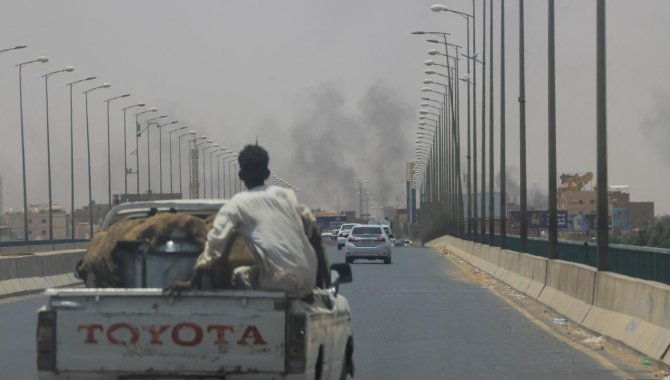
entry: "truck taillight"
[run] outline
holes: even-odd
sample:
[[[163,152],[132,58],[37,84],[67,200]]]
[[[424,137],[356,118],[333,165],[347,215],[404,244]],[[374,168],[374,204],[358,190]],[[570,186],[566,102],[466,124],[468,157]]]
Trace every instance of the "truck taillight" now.
[[[384,236],[381,236],[379,237],[374,241],[379,242],[385,242],[386,240]]]
[[[353,242],[351,243],[359,241],[359,239],[355,237],[349,237],[348,240],[348,242]]]
[[[37,351],[37,366],[38,370],[52,371],[55,370],[56,346],[56,313],[52,310],[43,310],[38,313],[38,320],[36,341]]]
[[[286,368],[287,372],[294,373],[303,373],[306,366],[306,336],[305,332],[306,326],[306,314],[302,313],[288,313],[286,347],[287,355]]]

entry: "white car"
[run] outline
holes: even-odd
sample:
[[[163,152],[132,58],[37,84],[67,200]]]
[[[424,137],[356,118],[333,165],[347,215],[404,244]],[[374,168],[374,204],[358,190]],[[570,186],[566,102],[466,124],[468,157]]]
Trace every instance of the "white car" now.
[[[376,260],[381,259],[386,264],[391,264],[392,258],[391,254],[392,248],[391,240],[385,231],[382,225],[357,225],[352,228],[347,239],[346,246],[346,254],[345,259],[346,263],[352,263],[357,259]]]
[[[341,225],[339,231],[337,235],[337,249],[339,250],[343,247],[344,247],[348,237],[349,233],[354,226],[359,225],[355,223],[346,223]]]

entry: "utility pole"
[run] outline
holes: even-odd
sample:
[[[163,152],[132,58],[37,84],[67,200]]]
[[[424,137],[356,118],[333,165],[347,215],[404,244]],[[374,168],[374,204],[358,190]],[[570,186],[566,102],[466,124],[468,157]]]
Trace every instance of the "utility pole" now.
[[[606,5],[604,0],[598,0],[596,13],[597,15],[597,35],[596,39],[597,45],[597,146],[597,233],[598,271],[605,271],[609,270],[608,254],[609,238],[608,201],[607,197],[608,185],[607,139],[606,68]]]
[[[500,5],[500,17],[501,23],[500,27],[501,33],[501,59],[500,90],[500,199],[500,248],[506,248],[506,182],[506,162],[505,158],[506,152],[505,141],[505,118],[506,114],[505,109],[505,35],[504,10],[505,0],[501,0]]]
[[[519,113],[520,129],[520,230],[521,252],[528,252],[527,242],[528,238],[527,213],[527,193],[526,170],[526,124],[525,101],[525,76],[524,29],[524,0],[519,0],[519,99],[520,115]]]
[[[554,0],[549,0],[548,15],[548,167],[548,179],[549,227],[549,246],[548,259],[558,259],[557,238],[557,171],[556,164],[557,160],[556,155],[556,113],[555,90],[555,56],[554,17]]]
[[[482,0],[483,4],[483,20],[482,24],[483,26],[482,69],[482,137],[481,135],[482,142],[481,147],[482,145],[481,183],[482,192],[481,197],[482,218],[481,229],[482,238],[486,235],[486,0]]]
[[[489,0],[490,10],[490,26],[489,30],[490,36],[489,48],[490,52],[489,77],[489,100],[490,104],[489,115],[489,205],[489,227],[488,231],[489,235],[489,244],[494,245],[494,226],[495,222],[494,201],[494,95],[493,91],[494,87],[493,81],[494,75],[493,65],[494,59],[494,35],[493,31],[494,25],[493,4],[493,0]]]

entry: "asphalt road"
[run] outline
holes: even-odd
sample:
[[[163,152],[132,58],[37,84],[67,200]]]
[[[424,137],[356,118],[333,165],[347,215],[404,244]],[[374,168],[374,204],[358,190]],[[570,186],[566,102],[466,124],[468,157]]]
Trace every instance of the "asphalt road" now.
[[[488,290],[477,284],[469,283],[454,278],[448,274],[458,270],[456,266],[439,254],[429,249],[394,247],[392,265],[385,265],[377,261],[356,261],[353,265],[353,283],[341,286],[341,291],[349,300],[353,313],[354,329],[356,378],[363,379],[608,379],[615,378],[613,374],[593,360],[542,330]],[[344,262],[344,252],[328,248],[331,262]]]
[[[485,288],[453,278],[456,266],[437,253],[427,249],[396,247],[393,253],[393,265],[384,265],[379,262],[357,261],[353,266],[354,283],[341,286],[341,291],[349,300],[353,311],[355,346],[356,379],[589,379],[613,379],[613,374],[588,357],[545,332]],[[35,310],[45,302],[43,296],[0,302],[0,379],[31,380],[36,379],[35,360]],[[344,253],[329,246],[328,253],[332,262],[344,261]]]

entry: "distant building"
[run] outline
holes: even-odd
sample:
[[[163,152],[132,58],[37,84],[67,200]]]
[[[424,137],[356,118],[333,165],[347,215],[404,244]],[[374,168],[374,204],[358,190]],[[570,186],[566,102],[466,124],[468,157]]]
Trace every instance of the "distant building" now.
[[[557,199],[557,208],[560,210],[566,210],[570,214],[591,214],[597,212],[597,196],[596,191],[559,191]]]
[[[616,230],[630,229],[634,230],[652,225],[654,222],[654,202],[631,202],[627,186],[620,186],[616,187],[611,187],[608,194],[609,202],[609,207],[613,229]]]
[[[28,209],[28,240],[49,240],[49,209],[48,205],[40,204],[42,205],[31,205]],[[52,205],[53,239],[65,239],[69,238],[69,226],[67,214],[59,204]],[[9,232],[9,239],[14,240],[23,240],[25,235],[24,220],[24,215],[23,210],[15,211],[10,209],[5,215]]]

